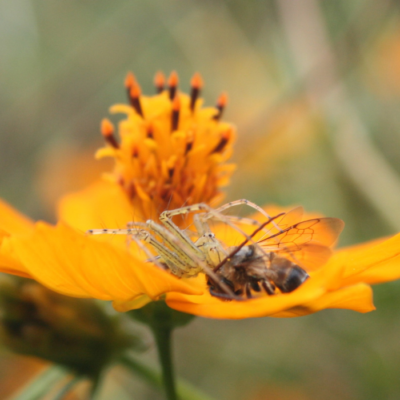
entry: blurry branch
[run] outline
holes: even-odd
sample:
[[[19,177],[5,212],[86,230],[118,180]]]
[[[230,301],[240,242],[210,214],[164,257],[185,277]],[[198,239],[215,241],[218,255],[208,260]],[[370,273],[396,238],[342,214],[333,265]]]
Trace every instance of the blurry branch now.
[[[358,189],[368,200],[387,223],[396,231],[400,231],[400,184],[399,177],[375,147],[369,137],[368,129],[363,123],[349,97],[345,87],[339,75],[337,64],[332,47],[327,37],[322,17],[317,0],[304,0],[297,2],[289,0],[276,0],[282,21],[282,25],[301,76],[305,77],[318,65],[320,60],[324,60],[324,66],[312,80],[304,79],[305,91],[311,106],[317,109],[322,109],[334,130],[330,136],[333,149],[344,171]]]
[[[380,2],[376,2],[372,4],[366,2],[362,4],[353,17],[349,19],[346,26],[337,34],[331,44],[332,51],[337,55],[336,59],[340,58],[340,64],[342,76],[351,77],[356,71],[357,67],[363,60],[365,53],[371,47],[377,36],[382,30],[384,26],[393,14],[393,9],[391,8],[392,0],[383,0]],[[259,136],[260,125],[264,128],[264,131],[268,132],[276,114],[287,105],[304,98],[304,92],[309,85],[313,85],[315,81],[321,82],[320,75],[325,73],[325,70],[330,61],[325,59],[318,54],[318,59],[313,59],[313,63],[308,70],[300,76],[295,77],[295,81],[290,86],[283,90],[279,97],[262,109],[258,116],[245,125],[243,131],[246,131],[248,135],[253,133],[253,140],[247,142],[251,143],[245,151],[242,148],[239,164],[244,163],[246,159],[252,159],[254,146],[264,146],[260,141],[268,140],[267,135]],[[327,93],[335,88],[330,86],[324,88]],[[295,121],[294,124],[301,124],[303,121]],[[259,142],[254,144],[254,140]],[[247,143],[242,143],[244,147]]]
[[[83,378],[80,376],[76,376],[69,380],[61,389],[53,399],[54,400],[63,400],[65,396],[67,396],[68,393],[72,391],[75,386],[79,383],[80,383]]]

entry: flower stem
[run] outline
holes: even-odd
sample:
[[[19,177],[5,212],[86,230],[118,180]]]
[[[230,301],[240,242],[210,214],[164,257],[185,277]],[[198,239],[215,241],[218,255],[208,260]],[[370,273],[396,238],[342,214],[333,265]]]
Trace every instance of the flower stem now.
[[[171,348],[172,328],[168,326],[153,325],[151,328],[154,335],[157,346],[158,354],[162,370],[162,378],[166,396],[167,400],[177,400],[177,397],[175,381],[172,358]]]
[[[184,326],[192,320],[193,316],[188,314],[176,311],[168,307],[164,301],[154,301],[139,309],[130,311],[129,315],[133,318],[148,325],[152,331],[154,335],[158,351],[159,358],[162,370],[162,378],[167,400],[178,400],[176,389],[172,362],[171,345],[171,338],[173,330],[177,327]]]
[[[136,357],[133,354],[129,353],[121,356],[119,362],[125,367],[148,383],[153,387],[159,390],[163,390],[163,381],[160,372],[152,366]],[[214,400],[189,383],[181,379],[176,379],[177,387],[177,391],[178,399],[183,400]]]

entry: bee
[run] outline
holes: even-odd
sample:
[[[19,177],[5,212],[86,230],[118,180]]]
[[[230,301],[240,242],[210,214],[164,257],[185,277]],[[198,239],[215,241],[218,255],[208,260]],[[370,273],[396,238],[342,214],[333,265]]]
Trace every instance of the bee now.
[[[99,229],[89,230],[87,234],[120,234],[127,235],[139,244],[149,255],[150,260],[178,277],[185,278],[196,277],[200,272],[206,275],[210,294],[223,300],[240,300],[253,297],[258,294],[290,293],[296,289],[309,278],[309,272],[321,266],[331,255],[331,248],[345,225],[342,220],[335,218],[315,218],[300,222],[303,211],[301,207],[271,217],[262,208],[247,200],[243,199],[228,203],[216,209],[204,204],[197,204],[163,212],[159,217],[161,224],[151,220],[144,222],[130,222],[126,229]],[[210,220],[216,220],[227,225],[244,238],[241,244],[234,246],[227,246],[211,231]],[[263,223],[253,219],[221,214],[224,210],[242,204],[257,209],[266,219]],[[174,216],[185,215],[194,212],[193,221],[196,231],[191,231],[197,238],[194,242],[188,230],[179,228],[173,221]],[[156,254],[150,252],[143,242],[148,244]]]
[[[241,245],[229,248],[228,255],[213,270],[218,279],[208,277],[207,281],[212,295],[227,300],[231,299],[219,283],[223,282],[237,296],[252,298],[254,293],[264,292],[269,295],[275,294],[277,290],[282,293],[289,293],[295,290],[309,278],[308,272],[317,268],[327,261],[331,254],[330,246],[334,243],[344,227],[344,222],[336,218],[315,218],[287,226],[282,225],[282,229],[274,234],[259,240],[252,244],[248,244],[248,238]],[[301,210],[295,209],[289,213],[283,215],[282,221],[292,214],[296,214]],[[257,228],[250,237],[256,236],[261,229]]]

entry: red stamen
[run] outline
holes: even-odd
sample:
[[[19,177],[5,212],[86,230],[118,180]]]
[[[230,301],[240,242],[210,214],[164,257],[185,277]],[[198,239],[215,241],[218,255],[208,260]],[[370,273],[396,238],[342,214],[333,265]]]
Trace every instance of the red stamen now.
[[[181,104],[180,102],[179,95],[176,95],[173,101],[172,107],[171,126],[171,131],[173,132],[178,129],[179,121],[179,117]]]
[[[219,121],[226,106],[228,99],[228,98],[226,93],[223,93],[219,96],[216,107],[218,111],[218,113],[212,118],[214,119],[218,121]]]
[[[200,74],[199,73],[195,73],[191,81],[191,96],[190,107],[191,111],[193,111],[195,106],[196,101],[200,93],[200,91],[203,85],[203,81]]]
[[[157,93],[161,93],[164,89],[165,85],[165,78],[164,74],[160,71],[158,72],[157,72],[154,79],[154,83],[156,88]]]
[[[101,123],[101,132],[106,142],[114,148],[117,149],[119,148],[119,145],[116,140],[114,134],[114,127],[112,123],[107,119],[103,119]]]
[[[175,96],[179,80],[177,73],[174,70],[170,75],[169,79],[168,80],[169,96],[170,100],[176,99],[175,98]]]

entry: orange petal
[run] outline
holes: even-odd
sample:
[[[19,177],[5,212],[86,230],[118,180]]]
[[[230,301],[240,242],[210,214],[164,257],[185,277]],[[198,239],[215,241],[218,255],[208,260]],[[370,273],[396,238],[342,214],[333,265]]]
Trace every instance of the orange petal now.
[[[5,232],[0,230],[0,271],[2,272],[20,276],[30,278],[30,276],[23,265],[19,260],[17,256],[10,245],[10,241],[9,234]]]
[[[394,280],[400,278],[400,233],[387,240],[377,240],[361,245],[338,250],[328,262],[327,266],[331,266],[344,267],[344,275],[340,286],[345,286],[360,282],[371,283],[379,283]]]
[[[46,286],[53,290],[63,294],[78,297],[91,297],[104,300],[115,300],[121,303],[134,299],[141,295],[145,294],[154,299],[169,291],[179,291],[185,293],[199,293],[198,289],[149,263],[145,263],[135,258],[126,251],[110,244],[96,241],[92,237],[83,235],[63,224],[53,227],[43,223],[38,223],[34,232],[29,238],[12,238],[12,244],[26,268],[33,277]]]
[[[100,181],[79,192],[68,195],[62,198],[59,204],[58,213],[61,220],[78,229],[85,231],[89,229],[104,228],[125,228],[127,222],[141,220],[141,215],[136,215],[126,195],[122,190],[119,185],[104,181]]]
[[[29,233],[33,229],[34,225],[32,221],[14,209],[4,201],[0,199],[0,271],[29,278],[30,276],[9,244],[9,237],[11,233],[16,235]]]
[[[332,292],[328,292],[319,298],[313,301],[277,314],[271,316],[276,317],[296,317],[310,314],[329,308],[333,308],[348,309],[359,312],[364,313],[375,310],[375,307],[373,303],[373,293],[370,286],[362,283],[344,288]]]

